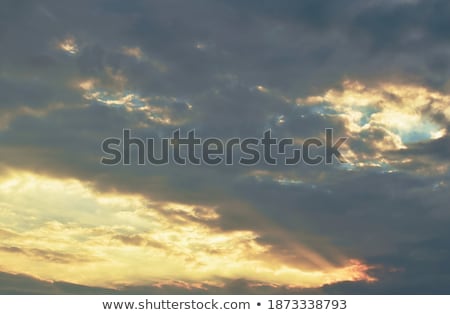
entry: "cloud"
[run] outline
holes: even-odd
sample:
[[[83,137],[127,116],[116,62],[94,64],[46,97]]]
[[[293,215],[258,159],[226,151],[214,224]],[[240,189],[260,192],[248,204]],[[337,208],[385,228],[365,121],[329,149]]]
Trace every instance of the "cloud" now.
[[[301,263],[286,262],[271,254],[271,248],[258,243],[257,236],[252,230],[221,231],[210,227],[204,222],[219,219],[214,209],[173,203],[153,203],[134,196],[97,194],[73,179],[64,181],[27,174],[18,174],[3,180],[1,184],[1,193],[13,196],[2,206],[8,210],[2,215],[3,224],[16,231],[12,237],[2,241],[0,248],[3,268],[15,273],[26,271],[31,275],[50,280],[55,279],[87,285],[96,285],[112,287],[129,283],[135,285],[156,282],[172,277],[188,282],[216,281],[220,278],[246,277],[248,280],[304,287],[309,287],[344,280],[374,280],[365,273],[370,268],[357,261],[349,261],[343,266],[323,266],[319,269],[303,268]],[[65,268],[68,263],[72,268]]]
[[[449,125],[448,44],[445,31],[448,19],[448,4],[444,1],[348,1],[338,4],[327,1],[282,1],[197,1],[188,4],[180,1],[125,2],[79,1],[71,6],[55,1],[7,1],[0,17],[0,31],[2,70],[0,74],[0,133],[1,179],[0,226],[2,263],[0,270],[56,281],[41,287],[44,292],[77,292],[77,288],[59,281],[137,290],[159,280],[158,292],[199,292],[291,292],[291,285],[313,286],[321,292],[444,292],[447,269],[440,262],[447,262],[443,245],[448,239],[448,135]],[[333,128],[336,136],[349,136],[342,153],[352,163],[295,167],[259,165],[249,168],[238,166],[119,166],[112,168],[100,165],[102,139],[121,135],[123,127],[132,129],[134,137],[166,137],[175,129],[195,130],[202,137],[260,137],[269,127],[277,137],[292,137],[298,144],[308,137],[322,137],[325,128]],[[117,279],[109,278],[110,271],[119,271]],[[66,264],[77,266],[71,274]],[[426,262],[417,256],[435,257]],[[378,282],[359,282],[377,277]],[[158,266],[156,274],[147,266]],[[186,272],[186,266],[197,272]]]
[[[277,285],[263,284],[242,279],[237,279],[229,280],[223,279],[223,284],[219,285],[215,283],[195,283],[191,284],[181,281],[168,281],[146,286],[124,286],[118,289],[113,289],[98,287],[84,286],[66,282],[54,281],[46,281],[28,276],[23,274],[12,274],[0,272],[0,279],[3,285],[0,289],[1,294],[53,294],[102,295],[106,295],[110,294],[121,295],[134,295],[151,294],[156,295],[179,294],[285,294],[317,294],[332,293],[335,286],[327,286],[317,289],[303,289]],[[349,282],[337,285],[337,289],[341,286],[345,288],[345,285],[350,286]],[[364,286],[361,283],[357,283],[353,286]]]

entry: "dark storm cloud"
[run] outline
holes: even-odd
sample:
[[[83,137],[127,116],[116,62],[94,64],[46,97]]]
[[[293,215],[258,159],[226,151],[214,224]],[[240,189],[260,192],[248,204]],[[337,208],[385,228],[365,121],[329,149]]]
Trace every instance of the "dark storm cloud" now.
[[[450,153],[450,136],[445,136],[440,138],[425,142],[416,143],[411,145],[406,149],[400,150],[399,154],[403,156],[425,156],[431,158],[430,163],[440,163],[449,161]]]
[[[233,2],[211,1],[194,1],[189,3],[158,1],[149,3],[137,1],[125,6],[107,2],[80,2],[74,7],[51,1],[38,4],[27,3],[26,21],[15,20],[9,24],[10,30],[4,40],[11,46],[7,51],[21,52],[18,56],[10,54],[16,59],[51,55],[48,48],[49,35],[55,39],[71,34],[85,41],[86,48],[81,50],[80,65],[83,72],[91,72],[106,65],[122,67],[118,59],[109,57],[107,51],[124,46],[139,45],[147,53],[167,63],[169,71],[165,75],[152,76],[148,65],[121,68],[134,75],[130,78],[134,86],[144,89],[157,89],[161,92],[187,94],[201,91],[217,82],[216,75],[229,73],[237,75],[242,81],[252,84],[267,84],[283,89],[289,93],[332,84],[346,75],[367,78],[382,74],[400,72],[416,75],[425,74],[428,81],[439,81],[442,85],[448,71],[442,66],[437,74],[436,62],[445,61],[447,43],[442,33],[449,13],[446,1],[398,2],[376,1],[360,2],[288,1],[247,1]],[[206,44],[203,52],[195,48],[198,43]],[[26,49],[27,45],[34,47],[33,52]],[[34,35],[31,39],[29,35],[32,26]],[[18,35],[27,40],[16,41]],[[92,51],[91,44],[97,47]],[[12,9],[18,4],[11,4]]]
[[[239,184],[235,193],[258,209],[259,213],[270,221],[272,225],[282,227],[294,239],[301,240],[302,244],[313,246],[317,239],[313,240],[308,239],[308,232],[320,230],[323,238],[335,245],[359,257],[368,257],[376,253],[383,254],[394,252],[406,242],[421,242],[429,238],[446,238],[447,225],[449,217],[447,208],[448,200],[448,187],[436,187],[436,179],[424,179],[406,175],[382,173],[353,174],[344,171],[340,174],[334,173],[340,179],[332,182],[319,183],[316,188],[309,185],[280,186],[275,183],[254,183]],[[233,225],[234,219],[232,215],[224,212],[222,222]],[[268,236],[266,241],[263,235],[262,240],[274,244],[280,244],[285,240]],[[262,234],[269,227],[255,223],[254,228]],[[330,173],[327,177],[333,178]]]
[[[430,178],[435,181],[435,187],[447,187],[449,176],[448,170],[450,161],[450,139],[448,135],[435,139],[413,143],[404,149],[388,152],[387,156],[394,161],[396,160],[409,159],[407,163],[399,163],[395,165],[401,170],[409,172],[414,172],[426,176],[434,176]]]
[[[0,294],[110,294],[115,293],[113,290],[83,286],[61,282],[47,282],[25,275],[19,275],[0,272],[0,278],[2,285],[0,288]]]
[[[299,242],[315,249],[335,263],[341,263],[330,248],[336,247],[369,263],[383,266],[375,272],[380,281],[376,284],[345,283],[322,288],[318,292],[417,293],[448,292],[448,255],[443,244],[449,241],[448,186],[438,184],[449,179],[445,175],[420,177],[407,168],[395,175],[362,168],[351,173],[334,166],[288,168],[259,165],[253,169],[237,167],[102,167],[100,144],[105,137],[119,136],[123,128],[131,128],[136,137],[168,136],[174,128],[196,128],[201,136],[261,136],[264,129],[271,128],[280,136],[300,137],[319,136],[325,128],[333,127],[339,135],[346,135],[346,124],[341,118],[321,115],[309,107],[297,106],[293,100],[330,87],[349,77],[371,81],[383,80],[383,75],[393,80],[421,82],[443,90],[448,80],[448,24],[450,20],[450,5],[445,1],[345,1],[341,2],[319,1],[131,1],[79,1],[75,6],[59,1],[3,1],[0,16],[1,65],[0,88],[0,114],[9,115],[7,128],[0,131],[1,163],[5,166],[35,171],[59,177],[76,177],[92,183],[100,190],[138,193],[157,200],[216,205],[221,219],[207,223],[223,230],[251,229],[260,234],[260,243],[273,245],[276,252],[290,262],[308,259],[289,252],[290,245]],[[85,98],[76,84],[91,77],[98,81],[96,88],[106,92],[111,99],[117,93],[177,100],[155,103],[157,107],[167,109],[172,117],[187,119],[181,125],[171,126],[150,122],[143,113]],[[24,277],[3,274],[2,291],[28,293],[118,293],[110,290],[80,287],[60,283],[48,284]],[[417,163],[440,163],[449,161],[448,137],[413,145],[392,155],[412,158]],[[229,283],[224,290],[209,288],[209,293],[287,293],[288,289],[273,290],[263,287],[255,291],[243,280]],[[57,43],[72,35],[80,50],[73,56],[57,49]],[[376,148],[355,138],[352,147],[360,153],[375,154]],[[123,53],[123,47],[140,47],[145,58],[141,60]],[[117,240],[130,244],[141,244],[141,239],[116,236]],[[303,182],[286,185],[276,181],[277,177],[298,179]],[[20,105],[41,111],[40,115],[16,110]],[[261,180],[250,174],[251,169],[269,172]],[[163,287],[149,292],[169,293],[186,291]],[[364,136],[368,139],[385,136],[371,129]],[[145,288],[128,288],[125,292],[147,292]],[[276,119],[282,114],[286,123],[277,126]],[[54,103],[63,103],[62,108],[48,109]],[[268,92],[258,91],[258,84],[268,88]],[[186,110],[186,102],[193,103],[192,111]],[[125,77],[124,83],[113,75]],[[31,285],[23,292],[23,283]]]

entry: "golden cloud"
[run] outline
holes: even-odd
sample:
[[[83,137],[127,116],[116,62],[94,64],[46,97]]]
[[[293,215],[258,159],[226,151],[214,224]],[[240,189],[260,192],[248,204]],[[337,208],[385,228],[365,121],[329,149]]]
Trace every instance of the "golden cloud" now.
[[[256,233],[250,230],[222,231],[205,223],[220,218],[214,207],[165,202],[156,202],[134,195],[98,193],[87,183],[72,179],[57,179],[31,173],[9,171],[0,180],[0,233],[2,237],[0,243],[0,271],[27,274],[40,279],[72,282],[77,284],[113,287],[128,285],[145,285],[176,281],[191,283],[221,283],[220,279],[235,279],[242,278],[263,283],[296,287],[315,287],[340,281],[375,280],[367,274],[369,267],[356,260],[347,260],[343,266],[333,266],[318,254],[301,246],[293,244],[293,250],[303,252],[305,256],[315,257],[323,265],[314,270],[302,268],[302,263],[285,262],[272,251],[270,246],[260,244]]]

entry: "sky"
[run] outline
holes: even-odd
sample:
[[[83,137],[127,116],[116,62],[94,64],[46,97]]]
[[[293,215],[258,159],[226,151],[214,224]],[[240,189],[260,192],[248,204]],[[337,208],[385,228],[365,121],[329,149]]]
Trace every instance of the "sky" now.
[[[56,1],[0,0],[0,294],[13,294],[450,294],[450,172],[450,2],[443,0],[368,0],[362,1],[276,0],[151,0],[102,0]],[[269,128],[277,138],[291,138],[297,145],[309,138],[324,138],[326,128],[332,128],[335,136],[348,138],[341,148],[346,163],[311,165],[175,165],[101,165],[103,139],[121,136],[123,129],[130,129],[134,137],[159,139],[170,136],[174,130],[194,130],[201,138],[260,138]]]

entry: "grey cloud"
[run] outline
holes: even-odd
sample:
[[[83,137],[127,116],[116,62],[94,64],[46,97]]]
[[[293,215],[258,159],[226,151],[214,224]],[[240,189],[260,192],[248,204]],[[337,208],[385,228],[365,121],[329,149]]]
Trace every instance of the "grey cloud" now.
[[[322,288],[319,292],[384,292],[447,292],[447,258],[440,250],[449,237],[445,232],[448,221],[448,189],[445,185],[432,189],[437,182],[449,182],[446,174],[420,178],[414,172],[415,164],[394,175],[363,168],[350,172],[331,166],[288,168],[259,165],[251,170],[266,171],[268,175],[261,180],[249,175],[249,169],[238,167],[103,167],[98,163],[101,156],[100,143],[105,137],[118,136],[123,128],[132,128],[135,136],[147,137],[169,135],[174,127],[196,128],[201,136],[261,136],[261,132],[270,126],[280,136],[317,136],[326,127],[333,127],[340,136],[348,133],[342,119],[318,114],[310,108],[295,105],[290,99],[317,93],[347,77],[376,81],[387,77],[392,80],[421,82],[445,91],[448,79],[446,27],[450,16],[446,1],[420,1],[416,4],[388,4],[384,1],[357,2],[348,0],[343,3],[324,1],[195,1],[188,3],[180,1],[125,2],[117,1],[82,1],[69,5],[60,1],[7,1],[2,3],[9,11],[1,11],[0,39],[1,43],[0,113],[12,115],[8,127],[0,132],[2,166],[15,167],[62,177],[75,177],[93,183],[98,190],[140,193],[156,200],[169,200],[218,206],[219,221],[203,222],[224,230],[251,229],[262,235],[258,241],[271,245],[291,263],[306,258],[286,255],[290,242],[313,247],[334,262],[332,246],[371,263],[387,264],[406,271],[402,273],[378,273],[380,284],[343,283]],[[176,100],[157,103],[175,118],[187,118],[181,126],[166,126],[149,121],[143,113],[84,99],[83,92],[71,84],[87,78],[97,78],[99,90],[136,93],[142,96]],[[402,157],[412,157],[417,164],[446,163],[448,159],[448,136],[440,139],[412,145],[400,152],[392,152],[392,160]],[[371,142],[386,136],[379,129],[362,134],[367,141],[352,139],[351,146],[359,153],[376,154]],[[232,282],[222,291],[210,288],[208,292],[291,292],[287,288],[276,290],[264,287],[255,291],[245,282]],[[108,290],[46,283],[39,292],[117,292]],[[76,39],[80,51],[72,57],[55,49],[55,43],[70,35]],[[124,46],[141,48],[147,59],[139,61],[120,52]],[[409,254],[417,248],[436,258],[435,262],[420,262]],[[43,110],[42,116],[15,112],[20,105]],[[282,185],[274,180],[276,176],[300,179],[300,184]],[[118,236],[117,240],[130,244],[143,244],[139,238]],[[126,80],[122,87],[107,72],[123,75]],[[62,102],[65,106],[48,112],[44,110],[50,103]],[[278,126],[273,120],[280,115],[285,115],[285,124]],[[148,292],[185,292],[168,287]],[[6,292],[22,292],[18,287],[2,285]],[[261,93],[254,88],[258,85],[266,86],[270,93]],[[129,288],[127,292],[145,292],[146,288]],[[35,279],[19,278],[26,283],[38,284]],[[194,106],[191,111],[186,110],[187,101]],[[413,276],[413,272],[423,272],[423,277]],[[166,71],[157,68],[160,62]],[[148,127],[137,127],[146,122]]]

